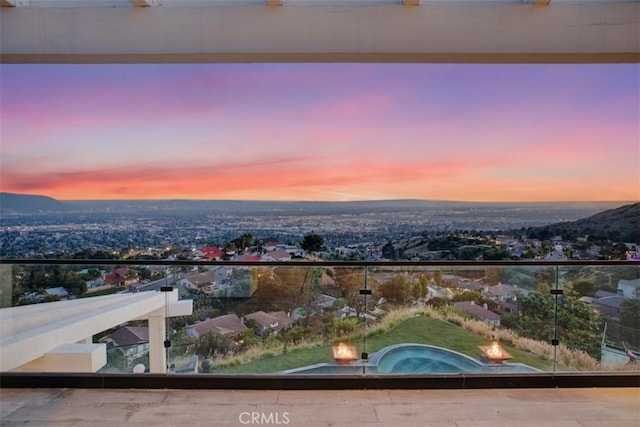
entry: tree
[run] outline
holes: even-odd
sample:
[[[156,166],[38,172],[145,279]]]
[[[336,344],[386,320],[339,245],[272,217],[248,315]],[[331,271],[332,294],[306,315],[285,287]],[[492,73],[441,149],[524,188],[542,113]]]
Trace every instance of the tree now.
[[[152,273],[151,275],[151,271],[147,268],[141,268],[138,273],[141,280],[147,280],[151,279]]]
[[[386,282],[382,283],[378,288],[377,292],[388,301],[400,304],[405,304],[410,296],[410,285],[403,274],[396,274],[395,276]]]
[[[600,355],[600,343],[603,324],[603,319],[590,305],[580,300],[577,294],[569,292],[557,299],[549,293],[543,294],[531,291],[528,295],[519,297],[521,318],[519,325],[524,336],[530,338],[548,342],[557,335],[561,342],[569,348],[582,350],[588,353],[593,357],[599,359]],[[556,308],[557,301],[557,324],[555,319]]]
[[[289,267],[278,267],[260,274],[256,275],[257,289],[252,298],[257,304],[258,308],[265,311],[280,310],[291,312],[293,309],[307,305],[310,301],[314,292],[313,285],[314,275],[311,268]]]
[[[432,297],[434,298],[430,298],[427,302],[428,305],[432,307],[437,308],[445,306],[448,304],[448,300],[444,298],[438,297]]]
[[[628,249],[624,243],[619,243],[615,245],[605,244],[600,251],[600,255],[602,259],[609,259],[626,260],[627,256],[627,251]]]
[[[365,285],[365,281],[364,270],[360,269],[340,268],[335,268],[334,273],[336,282],[341,289],[343,298],[345,298],[347,305],[356,309],[356,315],[359,316],[361,309],[359,302],[360,302],[360,289],[364,289]]]
[[[640,298],[636,298],[634,299],[628,299],[621,304],[620,310],[621,325],[626,328],[623,333],[623,339],[636,347],[640,347]]]
[[[218,356],[224,356],[230,352],[233,344],[229,338],[212,331],[211,331],[197,338],[194,346],[195,352],[200,358],[205,359]]]
[[[316,234],[309,234],[304,236],[303,240],[300,243],[300,247],[304,250],[311,253],[320,251],[324,244],[324,239],[320,235]]]
[[[461,292],[454,295],[451,299],[452,302],[468,301],[472,301],[479,306],[484,306],[486,303],[489,310],[494,310],[498,308],[498,304],[493,300],[484,298],[480,292],[478,291],[465,290]]]
[[[305,338],[306,334],[306,330],[302,325],[298,325],[281,332],[276,337],[281,340],[285,345],[290,344],[297,344]]]
[[[621,324],[626,327],[640,330],[640,298],[626,299],[621,305],[621,310],[620,314],[621,320]]]
[[[252,319],[250,319],[244,324],[248,327],[241,334],[239,338],[238,345],[239,345],[238,350],[245,350],[250,347],[259,344],[261,340],[267,338],[267,333],[263,333],[263,331],[259,324]],[[268,332],[268,330],[264,332]]]
[[[253,242],[253,238],[252,234],[248,233],[244,233],[239,237],[233,240],[229,243],[228,247],[236,249],[240,252],[244,252],[246,250],[251,246]]]
[[[504,268],[495,266],[487,266],[485,269],[486,282],[490,284],[496,285],[504,281]]]
[[[396,260],[405,259],[405,248],[399,243],[397,248],[396,245],[391,242],[387,242],[382,249],[382,256],[387,259]]]
[[[83,295],[86,291],[86,284],[80,276],[80,274],[60,265],[47,265],[43,266],[34,267],[25,272],[25,274],[19,286],[16,286],[15,300],[14,305],[18,301],[23,293],[34,292],[43,293],[45,289],[55,287],[63,287],[71,294],[78,296]]]
[[[436,270],[433,277],[435,282],[437,286],[442,286],[443,280],[443,274],[441,270]]]
[[[91,280],[99,278],[102,274],[100,270],[97,268],[89,268],[86,273],[81,275],[82,280]]]
[[[428,287],[429,281],[429,277],[423,273],[419,273],[417,276],[417,281],[413,282],[412,293],[413,298],[417,300],[427,298],[429,291]]]
[[[544,268],[534,273],[535,287],[537,293],[544,294],[549,294],[551,288],[554,287],[555,279],[555,274],[552,270]]]
[[[595,285],[593,282],[586,280],[581,280],[571,284],[571,288],[580,296],[592,296],[595,292]]]

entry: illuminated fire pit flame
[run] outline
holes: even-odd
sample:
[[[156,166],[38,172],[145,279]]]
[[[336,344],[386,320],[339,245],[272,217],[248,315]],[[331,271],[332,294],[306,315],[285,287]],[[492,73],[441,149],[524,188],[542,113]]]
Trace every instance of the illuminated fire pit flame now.
[[[497,342],[494,341],[487,351],[487,355],[493,358],[502,358],[504,353],[500,346],[499,346]]]
[[[341,362],[352,361],[357,359],[355,347],[348,345],[344,343],[339,343],[333,346],[333,356],[334,360]]]
[[[479,347],[485,357],[491,362],[498,363],[512,358],[512,356],[501,347],[497,341],[493,341],[490,346],[481,346]]]

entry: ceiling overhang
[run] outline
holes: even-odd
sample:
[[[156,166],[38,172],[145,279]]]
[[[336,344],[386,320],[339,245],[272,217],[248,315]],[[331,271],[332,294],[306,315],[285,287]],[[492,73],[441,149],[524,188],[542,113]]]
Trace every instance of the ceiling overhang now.
[[[243,62],[424,62],[555,63],[640,62],[640,4],[636,1],[573,1],[561,0],[485,1],[363,0],[320,2],[309,0],[238,0],[231,5],[221,0],[182,1],[170,0],[112,0],[120,7],[97,7],[109,1],[51,0],[44,6],[45,0],[2,0],[3,4],[26,7],[4,7],[0,13],[1,63],[66,63]],[[64,3],[67,7],[53,7]]]

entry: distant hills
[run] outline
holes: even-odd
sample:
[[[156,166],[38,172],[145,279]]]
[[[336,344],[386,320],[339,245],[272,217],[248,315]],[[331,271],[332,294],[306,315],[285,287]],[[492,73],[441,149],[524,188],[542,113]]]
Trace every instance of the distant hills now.
[[[466,203],[454,202],[415,200],[383,200],[340,202],[306,201],[261,201],[239,200],[197,200],[175,199],[145,200],[75,200],[62,202],[47,196],[6,193],[0,192],[0,213],[7,214],[33,214],[67,212],[95,213],[99,212],[178,211],[235,212],[268,214],[273,213],[337,213],[352,212],[364,210],[374,211],[395,210],[400,209],[409,210],[429,208],[451,208]]]
[[[30,195],[1,192],[0,195],[0,213],[4,214],[13,213],[29,213],[60,212],[72,210],[72,206],[47,196],[37,195]]]
[[[604,237],[612,241],[635,243],[640,243],[640,203],[635,203],[607,210],[585,218],[574,221],[568,222],[557,223],[541,227],[533,227],[526,230],[529,237],[535,237],[543,239],[559,235],[568,240],[572,240],[578,237],[586,236],[599,237]]]
[[[176,199],[154,200],[83,200],[61,201],[42,195],[31,195],[0,192],[0,213],[9,214],[34,214],[64,212],[133,212],[141,210],[146,211],[188,211],[272,213],[342,213],[364,211],[387,211],[440,210],[487,208],[502,210],[507,209],[516,209],[522,207],[533,207],[537,210],[569,210],[575,213],[596,212],[620,206],[626,202],[573,202],[523,203],[474,202],[408,199],[350,201],[343,202],[317,201],[262,201],[228,200],[190,200]]]

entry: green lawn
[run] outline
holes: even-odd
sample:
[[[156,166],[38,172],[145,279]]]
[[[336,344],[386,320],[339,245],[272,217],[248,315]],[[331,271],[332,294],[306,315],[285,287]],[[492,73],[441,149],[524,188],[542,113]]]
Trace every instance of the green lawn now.
[[[481,355],[478,346],[489,344],[486,339],[458,327],[437,319],[423,316],[408,319],[384,334],[372,337],[366,338],[366,349],[370,354],[389,345],[404,343],[414,343],[435,345],[462,353],[477,359]],[[214,373],[227,374],[243,373],[247,374],[260,373],[272,373],[318,363],[332,362],[332,351],[329,345],[309,349],[297,350],[280,355],[257,360],[246,364],[215,370]],[[509,362],[520,362],[539,369],[547,371],[552,369],[552,363],[526,352],[505,345],[504,347],[514,358]],[[359,342],[351,343],[357,346],[359,353],[365,348],[362,338]]]

